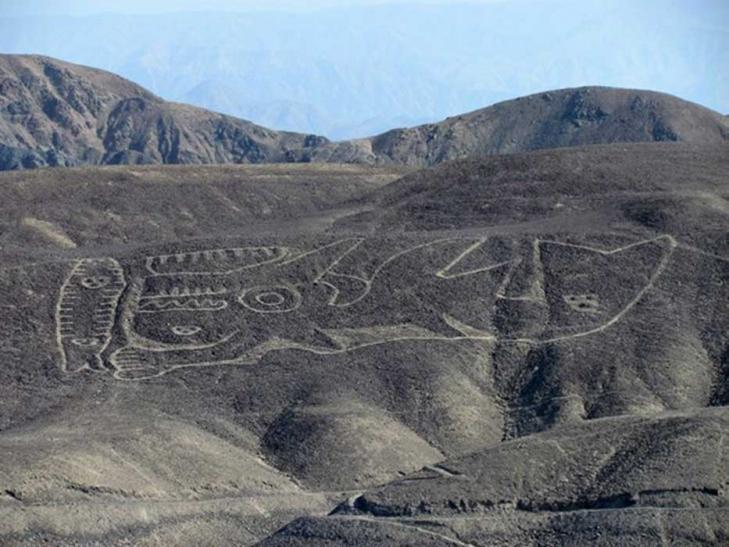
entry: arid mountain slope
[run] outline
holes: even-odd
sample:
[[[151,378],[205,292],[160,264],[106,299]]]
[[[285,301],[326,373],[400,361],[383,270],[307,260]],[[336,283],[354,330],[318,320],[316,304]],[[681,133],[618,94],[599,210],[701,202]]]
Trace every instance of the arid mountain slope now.
[[[699,144],[716,144],[729,139],[729,124],[724,116],[696,104],[665,94],[648,91],[598,87],[586,87],[546,92],[500,103],[484,109],[454,117],[441,122],[407,129],[396,129],[372,138],[334,146],[331,157],[342,161],[352,157],[362,161],[383,164],[391,163],[420,166],[433,165],[447,160],[561,147],[626,142],[672,141]],[[326,147],[314,155],[329,154],[333,147]]]
[[[520,98],[436,123],[408,129],[397,129],[374,137],[334,143],[321,136],[272,131],[249,122],[187,105],[165,102],[139,86],[110,73],[38,56],[0,55],[0,170],[53,166],[113,164],[201,164],[303,162],[427,166],[454,159],[559,147],[620,142],[676,141],[698,144],[716,144],[729,139],[729,122],[726,117],[695,104],[668,95],[646,91],[592,87],[560,90]]]
[[[345,502],[327,517],[300,518],[258,545],[264,547],[406,546],[451,546],[552,547],[594,545],[609,547],[638,547],[672,545],[692,547],[729,544],[729,499],[725,487],[729,476],[729,456],[722,446],[729,423],[729,413],[726,407],[702,411],[666,414],[649,417],[623,417],[598,420],[498,445],[424,469]]]
[[[0,55],[0,169],[71,165],[163,163],[168,164],[253,163],[294,161],[301,152],[327,141],[319,137],[273,131],[242,120],[186,105],[166,102],[137,85],[110,73],[39,56]]]
[[[0,175],[0,244],[7,265],[11,255],[21,257],[30,253],[46,252],[52,254],[54,250],[111,246],[122,244],[142,244],[210,237],[229,234],[255,234],[266,226],[291,233],[299,233],[314,227],[327,227],[338,218],[356,212],[356,208],[336,210],[342,203],[363,198],[382,186],[401,177],[407,170],[403,168],[344,165],[279,164],[271,165],[180,166],[106,166],[5,172]],[[333,208],[331,218],[326,212]]]
[[[671,233],[681,232],[694,236],[709,229],[724,230],[729,206],[729,145],[702,146],[673,143],[636,143],[556,149],[455,161],[414,172],[373,191],[368,220],[389,228],[430,230],[517,223],[527,220],[563,220],[566,230],[602,228],[578,222],[593,212],[610,213],[606,220],[623,219],[627,222],[636,222],[649,229]]]
[[[652,143],[592,146],[453,162],[400,178],[388,170],[347,166],[101,167],[0,174],[0,186],[10,220],[2,227],[0,285],[0,542],[4,545],[251,545],[456,545],[553,546],[575,537],[573,545],[723,544],[727,538],[729,359],[729,196],[726,147]],[[79,219],[59,214],[76,195]]]

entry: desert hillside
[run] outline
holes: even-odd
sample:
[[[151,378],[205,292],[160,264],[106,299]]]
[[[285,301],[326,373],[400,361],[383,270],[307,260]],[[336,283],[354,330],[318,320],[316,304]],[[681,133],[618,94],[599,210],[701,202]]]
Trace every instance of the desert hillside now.
[[[421,171],[336,165],[90,167],[0,174],[5,219],[1,244],[0,411],[0,544],[14,546],[51,545],[389,545],[546,546],[595,542],[605,545],[721,545],[729,542],[729,462],[726,451],[729,363],[728,147],[674,143],[644,143],[578,147],[455,161]]]

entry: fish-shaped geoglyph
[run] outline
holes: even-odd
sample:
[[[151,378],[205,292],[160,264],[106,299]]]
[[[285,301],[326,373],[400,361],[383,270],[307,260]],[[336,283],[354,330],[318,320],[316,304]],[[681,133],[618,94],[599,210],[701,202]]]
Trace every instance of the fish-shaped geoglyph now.
[[[256,364],[271,351],[300,350],[326,356],[395,341],[474,340],[538,344],[596,334],[616,323],[643,297],[666,266],[676,243],[669,235],[620,247],[604,248],[547,240],[515,241],[504,238],[452,238],[420,243],[345,238],[304,252],[285,247],[259,247],[166,255],[146,259],[146,275],[133,280],[119,312],[118,338],[109,344],[115,308],[124,286],[123,273],[114,260],[82,261],[77,265],[63,289],[59,314],[60,333],[67,369],[102,368],[102,356],[120,380],[146,379],[185,367]],[[79,312],[83,309],[94,309],[98,324]]]
[[[56,311],[56,324],[58,341],[61,351],[61,366],[64,371],[73,372],[84,370],[102,370],[106,368],[102,359],[102,354],[111,341],[116,312],[119,300],[126,286],[123,270],[119,263],[110,257],[100,259],[84,259],[77,262],[61,287],[60,295]]]

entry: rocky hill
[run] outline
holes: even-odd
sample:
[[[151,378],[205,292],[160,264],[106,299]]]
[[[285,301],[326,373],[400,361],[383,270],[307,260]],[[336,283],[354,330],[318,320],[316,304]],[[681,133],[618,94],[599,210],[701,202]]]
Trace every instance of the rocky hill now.
[[[699,144],[714,144],[729,140],[729,123],[721,114],[670,95],[648,91],[598,87],[584,87],[546,92],[500,103],[484,109],[448,119],[443,122],[405,129],[396,129],[375,137],[343,144],[323,149],[323,156],[317,151],[315,157],[328,157],[342,161],[352,160],[383,164],[397,164],[427,166],[454,159],[520,152],[539,149],[622,142],[654,142],[669,141]]]
[[[724,491],[729,461],[720,439],[729,427],[729,412],[724,408],[692,413],[678,413],[656,417],[626,417],[593,421],[513,442],[506,442],[459,458],[428,467],[342,503],[329,516],[299,518],[258,545],[262,547],[367,546],[509,546],[550,547],[593,544],[614,547],[726,545],[729,541],[727,501]]]
[[[187,105],[166,102],[137,85],[113,74],[44,57],[0,55],[0,170],[50,166],[128,164],[205,164],[302,162],[426,166],[455,159],[559,147],[620,142],[676,141],[698,144],[715,144],[729,140],[729,122],[725,116],[678,98],[655,92],[591,87],[553,91],[509,101],[440,122],[407,129],[396,129],[375,137],[334,143],[321,136],[274,131],[242,120]]]
[[[281,162],[294,161],[304,150],[327,142],[320,137],[273,131],[242,120],[186,105],[166,102],[137,85],[110,73],[39,56],[0,55],[0,169],[97,164],[188,164]]]

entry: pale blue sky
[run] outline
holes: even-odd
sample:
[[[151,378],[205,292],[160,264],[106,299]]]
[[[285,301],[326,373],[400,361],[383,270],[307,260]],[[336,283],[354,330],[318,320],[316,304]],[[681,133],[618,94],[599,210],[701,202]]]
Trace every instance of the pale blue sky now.
[[[48,13],[74,15],[85,15],[108,12],[115,13],[153,13],[183,11],[241,11],[278,9],[304,11],[322,8],[414,3],[423,4],[448,4],[449,0],[386,0],[203,0],[73,0],[0,0],[3,10],[7,15]],[[466,0],[459,3],[474,3],[479,4],[501,2],[510,0]]]
[[[649,89],[671,93],[729,115],[729,0],[344,0],[0,0],[0,53],[37,53],[109,70],[135,81],[166,99],[190,103],[242,117],[270,127],[323,134],[336,139],[363,136],[396,127],[437,120],[511,98],[550,89],[594,85]]]

